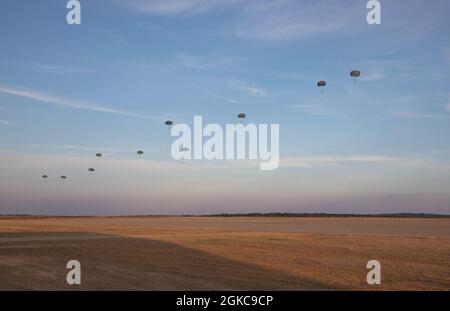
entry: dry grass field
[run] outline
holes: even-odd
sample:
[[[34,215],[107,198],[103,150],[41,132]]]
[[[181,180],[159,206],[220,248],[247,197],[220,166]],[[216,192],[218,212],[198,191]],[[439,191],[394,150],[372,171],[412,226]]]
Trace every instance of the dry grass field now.
[[[0,217],[0,290],[227,290],[450,290],[450,219],[319,218],[219,217],[198,217],[52,218]],[[66,262],[72,259],[80,260],[82,268],[82,285],[73,287],[66,284]],[[366,282],[366,263],[372,259],[380,260],[382,267],[382,286],[369,286]]]

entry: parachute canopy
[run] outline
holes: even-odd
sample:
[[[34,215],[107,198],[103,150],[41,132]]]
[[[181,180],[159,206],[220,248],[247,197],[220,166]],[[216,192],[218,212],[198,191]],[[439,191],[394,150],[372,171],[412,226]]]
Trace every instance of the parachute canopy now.
[[[91,172],[95,172],[95,169],[93,168],[89,168],[88,171]]]
[[[350,74],[350,76],[355,78],[360,77],[361,73],[359,70],[352,70]]]
[[[97,157],[99,158],[102,157],[102,153],[97,153],[96,156]]]
[[[246,118],[246,114],[244,113],[239,113],[237,117],[241,119],[245,119]]]
[[[174,125],[173,124],[173,121],[169,120],[168,119],[165,123],[165,125],[170,126]]]
[[[46,175],[42,175],[43,180],[44,179],[48,178],[48,176]]]
[[[59,178],[63,179],[67,179],[67,177],[63,175]]]
[[[327,83],[325,82],[327,81],[322,80],[320,81],[318,81],[317,86],[320,87],[325,87]]]
[[[140,150],[138,150],[137,153],[139,155],[143,155],[144,153],[144,151]]]

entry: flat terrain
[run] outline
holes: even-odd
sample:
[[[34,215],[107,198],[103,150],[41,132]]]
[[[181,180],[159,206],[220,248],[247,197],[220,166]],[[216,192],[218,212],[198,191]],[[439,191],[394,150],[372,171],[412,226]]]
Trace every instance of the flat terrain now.
[[[106,290],[113,289],[136,290],[412,290],[450,290],[450,219],[356,218],[294,218],[242,217],[230,218],[210,217],[64,218],[0,217],[0,290],[75,290]],[[72,259],[80,260],[82,268],[82,285],[73,287],[66,285],[66,263]],[[382,266],[382,286],[368,286],[366,282],[366,263],[373,259],[380,261]]]

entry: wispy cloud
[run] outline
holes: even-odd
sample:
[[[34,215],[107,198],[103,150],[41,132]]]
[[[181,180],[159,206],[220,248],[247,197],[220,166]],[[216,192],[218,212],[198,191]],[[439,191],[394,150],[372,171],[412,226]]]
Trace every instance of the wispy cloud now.
[[[87,110],[92,111],[112,114],[119,115],[136,118],[141,118],[162,121],[165,119],[161,117],[153,116],[117,109],[77,100],[51,95],[38,91],[27,88],[16,86],[4,85],[0,84],[0,93],[2,93],[24,98],[26,98],[45,103],[55,105],[76,109]]]
[[[210,99],[218,100],[232,104],[242,104],[242,102],[235,98],[221,95],[209,90],[206,93],[212,98]]]
[[[238,160],[240,161],[191,161],[155,160],[145,156],[141,159],[137,160],[136,155],[133,159],[126,157],[113,157],[102,163],[103,168],[131,171],[142,173],[159,171],[162,172],[166,171],[169,172],[190,171],[194,174],[201,172],[207,172],[216,173],[218,169],[224,169],[227,171],[232,168],[239,169],[246,168],[258,170],[258,163],[254,161]],[[61,154],[25,154],[12,149],[2,149],[1,155],[0,168],[17,169],[30,168],[41,169],[45,167],[49,169],[56,168],[63,168],[67,169],[69,164],[70,171],[79,169],[83,171],[92,164],[92,156],[73,155]]]
[[[304,74],[294,73],[273,73],[269,75],[272,78],[283,80],[298,81],[302,80],[305,81],[310,81],[311,79],[311,78]]]
[[[312,38],[323,35],[333,33],[338,33],[342,34],[349,31],[355,31],[350,26],[353,20],[352,16],[356,14],[363,14],[363,10],[356,6],[352,6],[340,1],[300,1],[280,0],[278,1],[265,1],[246,2],[243,12],[243,17],[241,21],[230,28],[228,34],[241,38],[246,38],[268,40],[279,40],[302,39]]]
[[[18,147],[33,148],[38,148],[42,147],[42,146],[38,144],[23,143],[21,144],[17,144]]]
[[[450,116],[425,113],[416,112],[412,111],[408,111],[397,110],[393,111],[388,112],[394,116],[399,117],[410,118],[429,119],[448,119],[449,117]]]
[[[31,67],[45,72],[54,74],[63,75],[87,74],[98,73],[98,72],[99,71],[82,68],[68,67],[55,65],[41,64],[33,64],[35,65],[31,65]]]
[[[232,8],[238,12],[236,22],[225,29],[223,33],[240,38],[248,38],[270,40],[282,40],[298,38],[309,38],[329,33],[343,32],[344,28],[352,30],[349,26],[355,14],[364,15],[364,6],[355,6],[344,4],[340,1],[317,1],[313,2],[288,0],[256,1],[232,0],[130,0],[125,2],[117,1],[120,5],[124,5],[139,13],[164,16],[189,15],[205,14],[214,10],[228,8]]]
[[[14,124],[10,121],[6,120],[0,120],[0,125],[5,126],[11,126]]]
[[[125,3],[136,11],[147,14],[168,16],[172,15],[187,14],[197,14],[204,13],[212,9],[234,4],[243,0],[130,0]]]
[[[100,147],[98,148],[82,146],[70,145],[63,145],[62,147],[65,149],[75,150],[86,151],[91,151],[100,152],[100,151],[105,152],[109,152],[113,153],[121,151],[120,150],[113,148],[104,148]]]
[[[2,61],[1,64],[14,66],[22,68],[29,69],[41,72],[52,74],[70,76],[75,75],[79,75],[94,74],[99,72],[91,69],[76,67],[64,66],[52,64],[40,64],[24,62],[16,62]]]
[[[405,158],[395,157],[390,157],[382,155],[351,155],[349,156],[321,156],[299,157],[294,157],[282,159],[281,164],[284,167],[310,167],[322,165],[332,165],[346,163],[348,164],[353,163],[370,163],[374,164],[379,163],[386,163],[399,162],[406,159]]]
[[[315,116],[328,117],[347,117],[346,113],[332,111],[320,105],[314,104],[300,104],[296,105],[291,105],[290,107],[295,109],[307,115]]]
[[[138,13],[170,17],[182,15],[195,15],[206,14],[219,9],[233,9],[233,20],[218,29],[218,33],[245,39],[254,39],[272,41],[299,39],[310,39],[328,35],[339,36],[364,32],[368,29],[365,20],[367,12],[365,2],[360,1],[320,0],[315,1],[303,0],[254,0],[250,1],[240,0],[130,0],[126,1],[110,0]],[[404,10],[403,5],[390,4],[388,13],[390,22],[384,25],[382,32],[386,35],[388,31],[392,40],[417,40],[422,38],[437,27],[442,26],[443,20],[440,16],[448,10],[445,1],[437,1],[436,5],[430,6],[428,1],[418,0],[412,1],[416,10]],[[418,11],[422,18],[405,29],[405,24],[417,15]]]
[[[444,161],[440,161],[431,157],[418,157],[414,155],[395,156],[379,155],[350,155],[346,156],[320,156],[298,157],[285,158],[280,160],[280,167],[291,168],[299,167],[300,168],[313,168],[325,166],[332,166],[344,168],[347,168],[353,165],[363,165],[367,166],[380,165],[384,166],[389,165],[391,169],[394,168],[417,169],[428,170],[432,169],[437,170],[450,170],[450,163],[448,160]]]
[[[192,55],[182,54],[178,54],[180,55],[176,55],[175,60],[176,58],[176,62],[185,67],[187,67],[197,69],[210,69],[212,65],[211,63],[207,62],[202,58],[193,56]]]
[[[187,54],[179,54],[175,56],[176,62],[182,66],[195,69],[207,70],[222,67],[227,67],[235,64],[240,62],[244,60],[244,58],[224,57],[203,57]]]
[[[231,80],[227,83],[230,87],[238,89],[249,94],[249,95],[256,96],[263,96],[263,97],[267,96],[267,92],[266,90],[243,81],[237,80]]]

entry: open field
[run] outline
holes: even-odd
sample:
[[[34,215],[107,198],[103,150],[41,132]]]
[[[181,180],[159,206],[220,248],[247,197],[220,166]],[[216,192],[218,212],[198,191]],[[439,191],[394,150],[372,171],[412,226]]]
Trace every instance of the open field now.
[[[230,218],[212,217],[84,218],[26,218],[0,217],[0,290],[100,289],[151,290],[381,290],[450,290],[450,219],[315,218],[235,217]],[[69,287],[64,280],[67,272],[65,265],[71,259],[80,260],[82,267],[82,286]],[[366,263],[372,259],[380,260],[382,267],[382,285],[374,287],[366,284]]]

